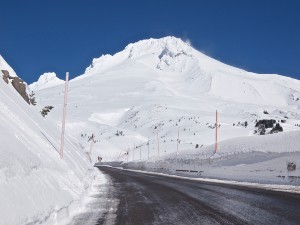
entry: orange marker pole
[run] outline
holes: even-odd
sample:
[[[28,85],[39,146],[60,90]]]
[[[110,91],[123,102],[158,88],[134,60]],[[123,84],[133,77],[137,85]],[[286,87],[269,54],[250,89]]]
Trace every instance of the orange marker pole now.
[[[64,144],[65,128],[66,112],[67,100],[68,88],[69,72],[67,72],[66,75],[65,87],[64,100],[63,111],[62,128],[61,138],[60,153],[61,158],[63,158]]]
[[[216,126],[215,141],[215,153],[217,153],[218,147],[218,111],[216,111]]]
[[[141,160],[141,152],[142,146],[140,146],[140,162]]]
[[[179,153],[179,126],[178,128],[178,132],[177,145],[177,155],[176,153],[177,157]]]
[[[135,145],[134,143],[133,154],[133,161],[134,159],[134,155]]]
[[[149,146],[150,148],[149,138],[148,140],[148,160],[149,158]]]
[[[157,133],[157,137],[158,151],[158,158],[160,158],[160,153],[159,144],[158,131]]]

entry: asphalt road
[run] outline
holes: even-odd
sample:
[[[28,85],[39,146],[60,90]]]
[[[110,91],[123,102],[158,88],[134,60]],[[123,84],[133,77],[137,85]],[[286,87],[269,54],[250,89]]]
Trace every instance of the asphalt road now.
[[[260,224],[264,225],[287,224],[300,224],[300,195],[229,185],[193,181],[148,174],[144,174],[107,167],[99,167],[100,171],[107,177],[106,197],[101,196],[101,205],[90,206],[97,211],[76,217],[79,222],[74,224],[95,224],[99,225],[104,224],[108,225],[112,224],[121,225],[144,225],[151,224],[160,225],[218,224]],[[87,223],[89,217],[94,217],[93,223]],[[101,214],[94,208],[102,206]],[[94,202],[99,204],[99,200]]]

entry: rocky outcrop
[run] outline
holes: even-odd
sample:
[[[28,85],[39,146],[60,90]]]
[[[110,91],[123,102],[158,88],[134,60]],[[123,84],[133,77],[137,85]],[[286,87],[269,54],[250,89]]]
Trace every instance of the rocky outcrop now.
[[[13,78],[10,76],[8,71],[6,70],[1,70],[3,74],[3,77],[2,77],[4,81],[8,84],[10,78],[11,79]]]
[[[27,93],[26,92],[26,85],[23,80],[18,77],[12,77],[10,76],[8,71],[6,70],[2,70],[3,75],[3,79],[8,85],[9,81],[10,81],[12,85],[25,101],[29,104],[30,104],[30,100]]]
[[[30,104],[29,98],[26,92],[26,85],[23,80],[18,77],[14,77],[12,80],[12,85],[17,91],[25,101],[29,104]]]

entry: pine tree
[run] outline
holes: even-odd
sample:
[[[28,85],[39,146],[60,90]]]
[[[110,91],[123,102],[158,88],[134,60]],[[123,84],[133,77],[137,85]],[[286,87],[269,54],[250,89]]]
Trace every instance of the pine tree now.
[[[36,104],[35,93],[32,91],[29,95],[29,101],[31,105],[35,106]]]

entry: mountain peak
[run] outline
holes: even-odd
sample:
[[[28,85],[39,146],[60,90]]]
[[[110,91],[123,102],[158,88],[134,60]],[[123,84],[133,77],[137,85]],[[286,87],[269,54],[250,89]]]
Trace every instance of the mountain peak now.
[[[190,47],[190,45],[189,43],[184,41],[180,38],[179,38],[172,36],[165,36],[167,37],[157,38],[151,38],[138,41],[137,42],[128,44],[125,49],[130,48],[134,46],[148,45],[149,46],[159,45],[163,47],[169,46],[184,47]]]
[[[41,82],[46,83],[57,78],[58,79],[55,73],[53,72],[47,72],[43,74],[39,77],[38,82]]]
[[[171,53],[171,55],[175,55],[181,52],[191,52],[192,49],[189,43],[183,41],[182,39],[171,36],[161,38],[157,39],[152,38],[143,40],[130,44],[126,46],[125,50],[129,51],[129,58],[133,58],[138,57],[142,55],[149,54],[154,54],[161,55],[161,53],[166,52]]]
[[[94,59],[91,65],[87,68],[85,72],[86,74],[103,72],[119,64],[128,60],[138,59],[143,57],[150,58],[155,58],[148,61],[155,61],[155,63],[149,66],[157,69],[176,72],[181,72],[185,69],[183,67],[174,63],[185,64],[185,57],[192,57],[195,50],[191,47],[189,43],[182,40],[182,39],[171,36],[161,38],[157,39],[152,38],[143,40],[133,43],[127,45],[124,50],[113,55],[103,55],[99,58]],[[172,66],[168,65],[172,64]]]
[[[39,77],[38,81],[33,83],[29,85],[30,89],[34,91],[43,89],[54,86],[58,85],[63,83],[64,81],[58,78],[54,72],[46,72]]]

